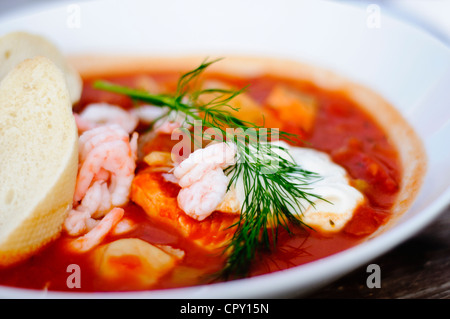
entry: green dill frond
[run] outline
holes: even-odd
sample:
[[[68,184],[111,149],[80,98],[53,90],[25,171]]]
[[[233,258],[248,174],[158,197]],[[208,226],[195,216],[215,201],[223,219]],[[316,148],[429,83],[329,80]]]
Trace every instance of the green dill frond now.
[[[245,199],[242,205],[240,219],[233,227],[237,227],[235,233],[224,249],[227,261],[221,275],[226,278],[245,276],[248,274],[252,261],[260,249],[273,249],[276,245],[278,228],[282,227],[290,233],[291,225],[309,227],[302,222],[302,213],[306,205],[314,205],[315,200],[323,198],[311,192],[311,184],[321,178],[317,174],[304,170],[296,164],[285,147],[270,143],[274,138],[290,141],[297,135],[275,129],[269,130],[256,124],[239,119],[230,111],[239,111],[229,104],[235,97],[244,92],[246,88],[238,90],[214,89],[193,90],[200,75],[212,64],[222,59],[218,59],[209,62],[205,61],[195,69],[184,74],[179,78],[175,95],[155,94],[102,81],[94,82],[94,88],[126,95],[135,100],[146,102],[156,106],[167,107],[173,111],[185,113],[189,125],[199,119],[203,126],[217,129],[229,141],[234,141],[237,146],[237,163],[223,170],[230,178],[228,189],[242,180],[244,188]],[[203,96],[212,96],[207,102],[201,102]],[[228,128],[234,129],[233,133],[228,132]]]

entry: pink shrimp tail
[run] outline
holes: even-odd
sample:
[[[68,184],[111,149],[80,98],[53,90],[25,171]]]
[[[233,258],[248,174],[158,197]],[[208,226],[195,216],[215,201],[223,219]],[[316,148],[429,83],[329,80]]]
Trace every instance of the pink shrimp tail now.
[[[116,207],[106,214],[100,222],[90,231],[84,235],[70,242],[70,248],[74,251],[82,253],[86,252],[92,249],[101,243],[104,239],[109,233],[117,224],[122,218],[124,214],[124,209]]]

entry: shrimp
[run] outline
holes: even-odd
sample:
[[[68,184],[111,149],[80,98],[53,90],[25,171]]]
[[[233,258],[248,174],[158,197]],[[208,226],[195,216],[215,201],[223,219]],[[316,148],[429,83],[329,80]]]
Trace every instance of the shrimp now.
[[[79,155],[81,164],[79,169],[74,197],[75,202],[82,200],[85,196],[89,188],[95,181],[99,180],[110,181],[109,190],[111,194],[111,203],[116,206],[124,204],[128,201],[129,189],[133,178],[136,165],[135,161],[137,156],[137,133],[133,133],[132,139],[128,143],[128,136],[124,139],[125,132],[116,125],[97,127],[81,135],[79,142],[80,146]],[[90,136],[84,138],[86,133]]]
[[[111,234],[114,235],[122,235],[130,232],[134,230],[137,226],[136,222],[128,218],[123,217],[120,221],[119,221],[111,231]]]
[[[93,183],[91,187],[89,188],[77,209],[84,212],[88,212],[91,216],[96,217],[102,217],[111,207],[111,196],[106,181],[100,180]]]
[[[188,187],[180,189],[177,199],[179,207],[183,209],[184,212],[193,218],[201,221],[210,215],[222,201],[227,190],[228,184],[228,177],[224,174],[222,169],[217,168],[207,172],[201,180],[194,183]]]
[[[193,119],[182,112],[170,111],[167,116],[162,118],[158,120],[154,123],[154,130],[158,133],[167,134],[171,134],[175,129],[182,128],[190,129],[192,125],[188,124],[193,122]]]
[[[108,212],[102,220],[91,230],[83,236],[77,238],[69,242],[69,249],[74,251],[83,253],[88,251],[100,244],[103,240],[108,234],[117,224],[122,218],[124,214],[124,210],[121,208],[114,208],[109,212]]]
[[[144,104],[131,110],[130,112],[135,116],[142,122],[146,124],[148,124],[152,123],[156,121],[170,112],[170,111],[169,107],[159,107],[157,106]]]
[[[79,159],[81,163],[85,160],[90,151],[96,147],[107,142],[115,140],[121,140],[128,143],[129,135],[118,125],[107,125],[91,129],[83,133],[79,138]]]
[[[144,123],[149,124],[153,123],[153,131],[156,133],[167,134],[171,134],[173,130],[183,127],[188,129],[192,126],[188,122],[192,122],[192,118],[187,116],[182,112],[172,111],[167,107],[159,107],[152,105],[142,105],[130,111],[133,115],[137,117],[140,121]]]
[[[115,208],[128,203],[130,190],[136,166],[138,133],[134,132],[130,140],[127,132],[117,124],[112,124],[93,128],[83,133],[79,139],[79,166],[73,202],[73,208],[68,215],[63,225],[66,232],[72,236],[77,236],[92,232],[97,229],[94,233],[106,230],[106,226],[98,227],[105,224],[104,220],[113,212],[115,217],[119,216]],[[97,235],[89,235],[88,239],[92,237],[96,240],[101,237]],[[114,225],[110,227],[108,231],[118,222],[114,220]]]
[[[235,144],[225,143],[222,142],[209,145],[205,148],[196,151],[189,155],[189,157],[180,163],[174,170],[173,174],[179,181],[179,185],[182,187],[186,187],[191,185],[197,181],[202,179],[206,173],[219,167],[223,169],[235,163],[235,158],[237,149]]]
[[[76,236],[81,235],[94,228],[99,221],[94,218],[98,218],[103,217],[106,212],[110,210],[111,206],[110,194],[105,182],[100,181],[96,181],[88,190],[85,195],[80,204],[76,202],[74,203],[73,208],[69,213],[64,222],[63,226],[67,233],[72,236]]]
[[[99,126],[110,124],[118,124],[128,133],[133,132],[138,125],[139,119],[133,112],[129,112],[118,106],[105,103],[94,103],[89,105],[80,113],[75,116],[76,121],[79,131],[83,132]]]
[[[178,165],[174,170],[173,174],[182,188],[177,197],[177,201],[180,208],[189,216],[200,221],[203,220],[211,214],[222,201],[227,191],[229,181],[228,177],[224,174],[223,169],[235,163],[236,151],[236,145],[225,143],[218,143],[196,151]]]
[[[91,218],[91,214],[89,212],[78,210],[72,209],[69,213],[64,222],[63,226],[67,233],[72,236],[77,236],[86,232],[92,228],[96,226],[95,220]]]

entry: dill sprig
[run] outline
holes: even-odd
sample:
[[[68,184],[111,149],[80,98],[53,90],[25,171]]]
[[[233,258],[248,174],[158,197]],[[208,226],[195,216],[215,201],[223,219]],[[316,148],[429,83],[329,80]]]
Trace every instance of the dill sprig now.
[[[227,278],[244,276],[248,274],[251,263],[259,249],[264,248],[270,250],[276,247],[278,232],[278,227],[282,227],[291,235],[291,226],[302,226],[311,228],[301,220],[301,213],[304,209],[306,204],[314,206],[314,199],[321,199],[321,197],[311,192],[311,184],[321,177],[317,174],[303,169],[288,157],[288,150],[282,146],[270,144],[259,144],[260,151],[254,152],[253,148],[246,146],[245,151],[246,158],[235,166],[226,169],[232,172],[230,183],[236,183],[238,179],[242,180],[245,195],[245,199],[242,205],[240,219],[235,225],[237,228],[226,250],[228,254],[227,262],[222,272],[222,276]]]
[[[225,169],[225,173],[231,178],[227,189],[241,181],[244,189],[245,199],[242,205],[239,221],[230,227],[236,227],[236,231],[224,248],[227,258],[226,264],[221,275],[226,278],[247,276],[252,261],[260,249],[271,249],[276,246],[278,227],[283,227],[290,233],[290,225],[309,227],[302,222],[302,213],[306,204],[314,205],[314,200],[322,197],[311,192],[311,184],[320,177],[316,173],[304,170],[290,157],[288,148],[270,142],[275,138],[289,140],[296,135],[276,129],[268,130],[262,126],[240,119],[234,115],[238,109],[230,105],[230,101],[243,92],[245,88],[239,90],[217,89],[196,89],[196,82],[208,66],[219,60],[205,61],[195,69],[182,75],[178,81],[175,94],[155,94],[103,81],[95,81],[94,88],[126,95],[133,99],[161,107],[167,107],[172,111],[185,113],[187,123],[193,125],[195,120],[201,120],[203,126],[216,129],[229,141],[234,141],[237,147],[237,162]],[[227,128],[235,129],[232,134]],[[209,99],[202,98],[209,95]]]
[[[227,127],[238,128],[247,128],[252,127],[258,130],[259,126],[247,121],[244,121],[232,115],[232,111],[239,111],[228,103],[235,97],[245,91],[245,88],[238,90],[216,89],[204,89],[195,91],[190,93],[191,84],[195,81],[208,66],[220,60],[220,59],[208,62],[204,62],[197,68],[182,75],[178,81],[175,95],[165,94],[152,94],[146,91],[119,85],[104,81],[95,81],[93,85],[94,88],[108,91],[129,96],[130,98],[157,106],[164,107],[169,107],[170,110],[184,113],[186,116],[185,123],[194,125],[193,120],[201,120],[205,126],[220,129],[224,135]],[[214,97],[205,103],[199,103],[200,97],[206,95]],[[189,102],[185,102],[187,97]]]

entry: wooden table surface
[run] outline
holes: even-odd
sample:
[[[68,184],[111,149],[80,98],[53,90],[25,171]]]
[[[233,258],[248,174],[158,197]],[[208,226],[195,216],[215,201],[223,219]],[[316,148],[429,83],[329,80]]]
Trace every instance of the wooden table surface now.
[[[366,270],[367,265],[360,268],[331,284],[303,298],[322,299],[334,299],[338,298],[353,299],[374,299],[450,299],[450,206],[431,224],[418,234],[379,258],[370,262],[380,266],[381,280],[381,288],[367,288],[366,281],[370,274]]]

